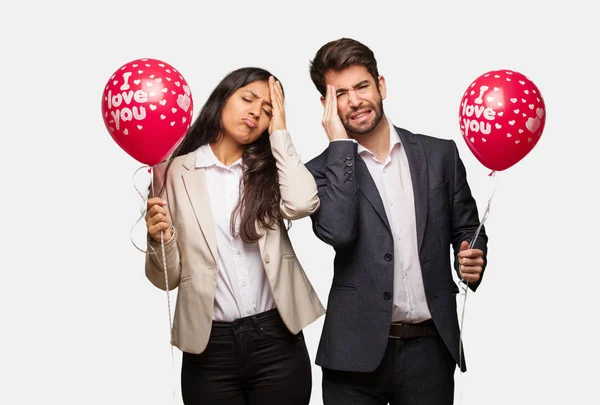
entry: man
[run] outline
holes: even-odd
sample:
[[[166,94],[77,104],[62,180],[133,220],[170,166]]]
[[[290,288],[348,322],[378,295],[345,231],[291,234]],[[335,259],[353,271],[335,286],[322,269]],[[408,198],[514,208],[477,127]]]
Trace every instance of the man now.
[[[457,287],[452,277],[450,245],[453,249],[455,269],[462,280],[474,291],[479,284],[486,263],[487,237],[483,227],[473,247],[468,248],[479,224],[478,211],[467,182],[465,170],[454,142],[413,133],[394,126],[384,114],[383,101],[386,96],[385,78],[379,74],[373,52],[365,45],[352,39],[343,38],[328,43],[319,49],[310,66],[311,78],[319,91],[324,108],[323,125],[330,140],[329,148],[307,164],[318,185],[320,209],[311,216],[315,235],[335,248],[334,275],[316,361],[323,371],[323,395],[325,405],[374,404],[452,404],[454,393],[454,372],[457,364],[466,370],[459,346],[460,335],[456,306]]]

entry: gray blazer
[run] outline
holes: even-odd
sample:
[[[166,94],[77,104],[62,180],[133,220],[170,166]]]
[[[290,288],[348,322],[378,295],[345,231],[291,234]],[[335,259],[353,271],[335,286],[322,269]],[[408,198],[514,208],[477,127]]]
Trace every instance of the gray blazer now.
[[[335,248],[333,281],[328,299],[326,316],[315,362],[322,367],[346,371],[371,372],[381,363],[388,341],[392,312],[393,280],[393,238],[383,204],[375,184],[354,142],[332,142],[323,153],[310,161],[306,166],[316,179],[321,207],[311,215],[315,235]],[[454,269],[458,271],[457,255],[462,241],[470,241],[479,225],[478,210],[467,182],[465,169],[454,142],[418,134],[396,127],[408,158],[414,191],[418,246],[427,303],[435,325],[454,359],[459,363],[459,343],[460,337],[456,303],[457,288],[451,273],[450,246],[454,254]],[[486,264],[487,238],[483,227],[474,247],[484,251],[484,259]],[[474,292],[480,282],[469,285]],[[467,370],[463,356],[462,369]]]

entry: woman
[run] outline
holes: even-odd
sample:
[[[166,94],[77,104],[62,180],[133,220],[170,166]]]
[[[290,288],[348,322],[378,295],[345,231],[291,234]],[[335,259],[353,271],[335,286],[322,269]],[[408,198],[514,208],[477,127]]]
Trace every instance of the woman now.
[[[300,160],[286,129],[283,94],[280,83],[266,70],[250,67],[232,71],[215,88],[186,136],[173,154],[173,158],[154,169],[154,184],[160,195],[149,199],[146,217],[149,249],[146,258],[146,276],[156,287],[166,289],[161,244],[161,231],[163,235],[169,289],[179,287],[172,331],[173,344],[183,351],[181,381],[184,404],[269,404],[304,405],[309,403],[311,390],[311,364],[301,330],[325,313],[324,309],[295,255],[283,221],[306,217],[318,209],[319,203],[315,181]]]

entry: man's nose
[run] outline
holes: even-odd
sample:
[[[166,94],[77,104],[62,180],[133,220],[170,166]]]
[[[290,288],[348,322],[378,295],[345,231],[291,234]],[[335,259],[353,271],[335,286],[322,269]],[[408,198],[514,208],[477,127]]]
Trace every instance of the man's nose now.
[[[362,102],[354,89],[350,89],[348,92],[348,98],[349,104],[350,106],[355,108],[361,105]]]

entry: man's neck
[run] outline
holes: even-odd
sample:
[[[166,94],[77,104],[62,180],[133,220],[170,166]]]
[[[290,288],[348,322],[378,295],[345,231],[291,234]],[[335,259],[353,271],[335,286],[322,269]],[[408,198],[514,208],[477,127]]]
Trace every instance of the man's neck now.
[[[361,145],[373,153],[379,161],[383,162],[388,158],[390,147],[390,130],[389,123],[384,115],[376,127],[370,133],[359,135],[352,134],[351,137],[357,141]]]

